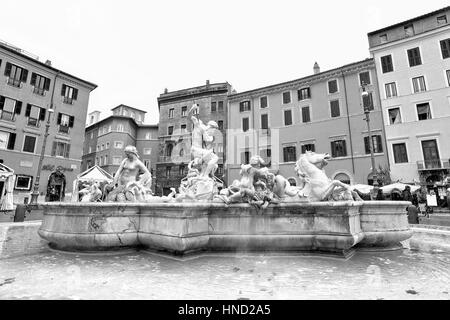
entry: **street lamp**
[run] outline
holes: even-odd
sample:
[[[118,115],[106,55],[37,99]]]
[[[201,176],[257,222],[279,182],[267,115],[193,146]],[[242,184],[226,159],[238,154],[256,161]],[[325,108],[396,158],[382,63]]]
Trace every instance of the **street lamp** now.
[[[37,203],[38,198],[39,194],[39,187],[40,177],[42,169],[43,161],[44,160],[46,144],[49,133],[50,122],[51,116],[54,112],[53,106],[52,106],[47,110],[48,112],[48,116],[42,145],[41,152],[38,165],[38,169],[34,185],[33,192],[31,195],[31,198],[30,205],[36,205]]]
[[[373,142],[370,125],[370,113],[371,101],[369,98],[368,100],[369,94],[366,90],[366,83],[363,81],[361,84],[362,89],[362,93],[361,93],[363,100],[363,104],[365,117],[364,120],[366,121],[367,125],[369,142],[369,146],[371,158],[372,172],[373,178],[374,196],[376,197],[378,190],[379,187],[377,175],[375,164],[374,149]],[[364,105],[364,99],[367,99],[368,103]]]

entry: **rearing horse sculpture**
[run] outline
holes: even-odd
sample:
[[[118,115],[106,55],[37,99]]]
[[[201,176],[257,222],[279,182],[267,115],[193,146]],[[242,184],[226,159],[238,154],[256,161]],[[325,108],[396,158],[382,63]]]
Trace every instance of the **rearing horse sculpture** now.
[[[308,150],[306,153],[301,155],[299,159],[296,163],[295,170],[300,179],[304,181],[304,187],[302,190],[303,195],[307,197],[309,201],[349,201],[353,200],[357,201],[361,201],[361,199],[356,193],[351,190],[349,185],[342,183],[341,181],[329,179],[323,169],[328,163],[331,157],[328,153],[322,154],[317,154]]]

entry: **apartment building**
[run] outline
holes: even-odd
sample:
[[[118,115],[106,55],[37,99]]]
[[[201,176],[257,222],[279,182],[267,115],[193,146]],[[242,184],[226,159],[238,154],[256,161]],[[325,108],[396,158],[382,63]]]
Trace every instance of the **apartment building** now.
[[[104,119],[100,120],[100,112],[95,111],[89,114],[89,123],[86,128],[85,133],[85,139],[82,162],[82,171],[86,170],[95,165],[99,166],[110,174],[114,175],[125,156],[124,152],[124,148],[129,145],[136,146],[141,160],[150,171],[154,174],[156,167],[159,146],[158,137],[158,125],[152,125],[144,124],[146,112],[139,109],[121,104],[121,105],[111,109],[112,115]]]
[[[227,145],[227,158],[228,184],[239,177],[240,164],[247,163],[253,155],[259,155],[269,164],[271,170],[285,176],[294,186],[299,182],[294,170],[294,166],[301,153],[310,150],[319,153],[329,153],[333,158],[325,168],[326,173],[332,178],[347,183],[373,184],[368,131],[364,113],[365,105],[370,111],[371,128],[376,166],[387,167],[388,163],[381,110],[374,60],[367,59],[321,73],[318,63],[313,66],[314,74],[300,79],[229,95],[228,99],[229,103]],[[363,82],[368,96],[363,98]]]
[[[205,126],[209,121],[216,121],[218,128],[214,135],[214,151],[219,157],[218,168],[215,174],[222,181],[226,180],[224,169],[226,146],[226,138],[225,131],[227,127],[227,96],[233,90],[229,83],[211,83],[207,80],[205,85],[171,92],[166,89],[165,92],[158,97],[158,104],[160,113],[159,130],[160,147],[156,173],[157,189],[158,194],[166,194],[170,193],[170,188],[178,188],[182,178],[186,177],[187,169],[187,165],[191,159],[190,151],[191,143],[191,133],[193,125],[188,113],[194,103],[199,105],[199,113],[195,115],[204,122]]]
[[[377,74],[387,141],[392,179],[408,182],[419,181],[425,185],[432,185],[443,181],[450,172],[450,26],[450,6],[370,33],[368,37],[371,55],[374,59]]]
[[[0,162],[15,170],[16,178],[14,189],[14,203],[21,203],[30,199],[30,195],[35,181],[47,123],[49,119],[49,129],[39,186],[40,197],[38,201],[42,201],[47,191],[47,184],[50,175],[58,166],[64,174],[66,181],[66,195],[72,191],[72,182],[80,172],[84,130],[90,93],[97,87],[96,85],[53,67],[50,61],[44,63],[40,62],[38,57],[7,43],[0,42]]]

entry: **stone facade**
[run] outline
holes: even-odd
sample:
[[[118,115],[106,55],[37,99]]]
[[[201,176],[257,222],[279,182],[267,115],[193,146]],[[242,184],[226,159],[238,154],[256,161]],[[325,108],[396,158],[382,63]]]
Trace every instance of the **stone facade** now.
[[[14,170],[17,176],[14,197],[15,203],[23,203],[25,199],[29,199],[36,177],[39,159],[41,152],[47,120],[50,116],[49,133],[45,148],[45,153],[39,186],[40,197],[39,202],[43,200],[47,190],[47,182],[50,174],[55,170],[57,166],[61,166],[66,178],[66,195],[70,196],[73,181],[80,172],[83,143],[82,137],[84,132],[90,92],[95,89],[96,85],[66,73],[51,66],[49,62],[45,64],[26,54],[21,50],[5,44],[0,44],[0,161]],[[48,112],[52,106],[54,113]]]

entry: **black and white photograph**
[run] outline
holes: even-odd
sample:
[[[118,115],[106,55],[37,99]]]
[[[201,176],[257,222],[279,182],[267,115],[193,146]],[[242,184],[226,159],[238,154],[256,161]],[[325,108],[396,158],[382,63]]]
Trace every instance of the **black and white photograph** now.
[[[448,0],[400,1],[189,0],[140,1],[98,0],[62,1],[2,0],[0,24],[0,300],[120,300],[171,301],[164,313],[187,319],[218,319],[241,315],[264,319],[281,311],[274,303],[294,301],[391,300],[450,300],[450,8]]]

